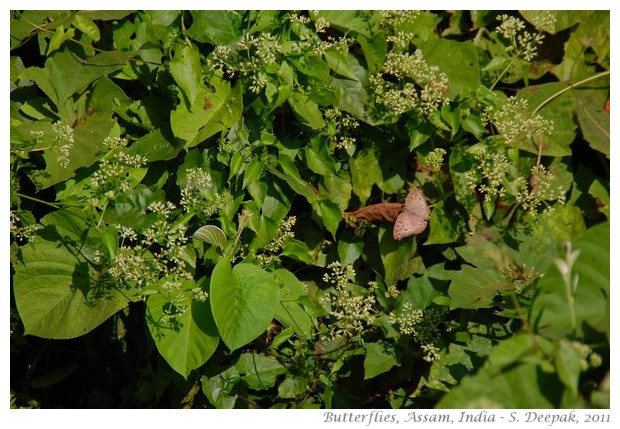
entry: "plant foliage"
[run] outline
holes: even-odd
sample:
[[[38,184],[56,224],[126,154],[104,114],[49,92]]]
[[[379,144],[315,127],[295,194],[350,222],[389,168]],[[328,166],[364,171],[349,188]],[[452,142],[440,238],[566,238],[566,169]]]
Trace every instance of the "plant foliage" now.
[[[10,72],[11,188],[11,406],[18,407],[414,408],[552,408],[609,407],[610,281],[609,93],[610,89],[609,11],[434,11],[12,11]],[[393,231],[409,190],[419,187],[432,212],[424,232],[395,241]],[[405,216],[421,230],[413,205]]]

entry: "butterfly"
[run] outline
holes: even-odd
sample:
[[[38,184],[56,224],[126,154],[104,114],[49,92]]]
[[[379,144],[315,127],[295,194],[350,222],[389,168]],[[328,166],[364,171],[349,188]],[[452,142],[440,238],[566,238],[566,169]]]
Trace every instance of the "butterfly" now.
[[[407,196],[403,211],[398,216],[394,225],[393,236],[396,241],[409,236],[419,234],[425,230],[430,216],[430,210],[427,204],[422,190],[416,187],[410,190]]]

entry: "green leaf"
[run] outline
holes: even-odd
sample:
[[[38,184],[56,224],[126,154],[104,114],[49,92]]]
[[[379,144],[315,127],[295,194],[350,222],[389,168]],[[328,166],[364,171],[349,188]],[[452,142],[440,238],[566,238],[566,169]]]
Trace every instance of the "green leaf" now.
[[[198,286],[193,281],[181,280],[182,286],[183,299],[174,299],[174,306],[185,305],[186,308],[184,312],[174,315],[172,323],[164,324],[160,322],[163,315],[171,306],[167,293],[161,292],[150,296],[147,303],[149,315],[147,322],[150,333],[159,352],[173,369],[187,379],[190,372],[204,364],[215,351],[219,342],[218,332],[208,302],[191,301],[192,289]],[[165,278],[160,281],[160,286],[169,280]]]
[[[555,345],[555,365],[558,376],[565,386],[569,388],[574,395],[578,396],[579,381],[581,370],[581,357],[579,352],[573,344],[572,342],[566,339],[560,339]]]
[[[573,92],[569,91],[555,98],[546,104],[540,110],[538,114],[544,118],[553,121],[554,127],[551,135],[544,135],[540,136],[540,142],[542,145],[542,155],[551,156],[570,156],[572,153],[570,146],[574,141],[576,134],[576,126],[573,120],[573,116],[575,109],[575,100]],[[551,96],[556,94],[566,88],[566,84],[557,82],[527,87],[518,91],[517,98],[522,98],[528,101],[528,112],[532,112],[546,99]],[[519,148],[534,154],[539,154],[538,146],[530,139],[524,139],[515,143]]]
[[[318,79],[323,82],[327,81],[330,71],[329,65],[319,57],[315,55],[305,55],[298,57],[289,59],[296,68],[302,73],[308,76],[316,77]]]
[[[293,93],[287,100],[295,115],[302,125],[315,129],[320,129],[325,127],[325,123],[321,112],[318,107],[318,105],[307,96],[299,93]]]
[[[451,98],[458,96],[465,96],[476,91],[480,85],[480,72],[478,60],[478,53],[474,45],[470,42],[460,42],[452,40],[439,38],[430,40],[422,45],[421,49],[424,54],[424,58],[429,65],[438,67],[440,71],[446,74],[448,78],[449,84],[448,96]]]
[[[202,73],[200,59],[200,55],[197,48],[193,45],[185,45],[182,49],[177,51],[170,62],[170,72],[182,91],[188,106],[193,106],[201,101],[196,99],[201,89],[202,79]]]
[[[93,22],[91,18],[81,13],[77,13],[74,17],[72,21],[72,25],[74,26],[85,34],[91,39],[96,42],[100,40],[100,34],[99,29],[95,23]]]
[[[384,60],[387,54],[387,48],[388,48],[385,34],[383,32],[379,32],[371,38],[367,38],[361,35],[357,39],[363,49],[365,58],[368,65],[369,73],[376,73],[384,63]]]
[[[465,228],[464,222],[462,217],[455,215],[449,215],[446,211],[445,203],[442,200],[433,207],[430,220],[430,233],[425,245],[438,244],[443,244],[456,242]]]
[[[359,66],[354,56],[349,53],[343,54],[341,51],[334,48],[330,48],[324,52],[324,56],[330,68],[340,75],[352,80],[359,80],[355,66]]]
[[[285,399],[290,398],[294,398],[305,393],[308,385],[308,380],[301,378],[296,377],[289,375],[278,385],[278,397]]]
[[[182,148],[173,143],[175,139],[171,134],[169,129],[164,129],[160,128],[144,135],[132,143],[132,144],[127,150],[128,155],[143,155],[149,162],[170,160],[176,157]]]
[[[65,32],[64,26],[62,25],[57,27],[49,42],[47,53],[48,56],[53,52],[60,48],[61,45],[67,40],[71,39],[75,33],[75,29],[70,28]]]
[[[122,68],[126,62],[134,54],[130,52],[107,51],[97,55],[87,60],[83,60],[68,51],[62,50],[47,59],[44,68],[30,67],[23,72],[22,76],[33,80],[58,108],[72,95],[81,93],[93,82],[98,78],[111,73]],[[69,117],[64,117],[65,121],[72,122]]]
[[[243,263],[237,265],[231,270],[229,259],[223,259],[215,267],[212,274],[210,300],[213,315],[222,339],[231,351],[238,349],[264,333],[268,325],[272,321],[278,304],[279,288],[273,275],[254,265]]]
[[[291,258],[303,263],[310,265],[314,265],[315,262],[306,243],[302,241],[294,239],[287,239],[282,248],[281,255]]]
[[[234,365],[217,374],[209,377],[203,376],[201,378],[202,391],[213,406],[219,409],[228,409],[234,408],[238,395],[237,390],[237,386],[241,380],[239,373]]]
[[[493,270],[475,268],[467,265],[463,265],[460,270],[451,270],[445,271],[446,276],[451,280],[451,284],[449,288],[449,295],[451,299],[451,309],[460,308],[470,309],[487,308],[493,306],[493,298],[501,291],[510,289],[514,287],[497,272]]]
[[[338,242],[338,253],[339,259],[343,266],[351,265],[361,257],[363,253],[364,249],[364,242],[360,239],[356,239],[350,235],[347,234],[342,236]]]
[[[610,222],[605,222],[589,229],[572,244],[573,251],[580,251],[573,269],[573,275],[578,275],[578,281],[574,298],[575,327],[571,321],[571,311],[567,298],[567,292],[562,277],[555,264],[549,267],[537,286],[538,294],[533,302],[530,314],[530,320],[539,333],[551,338],[560,338],[573,335],[577,338],[592,338],[595,332],[603,336],[609,341],[610,335]],[[563,254],[558,257],[563,258]]]
[[[232,89],[227,81],[216,78],[211,82],[214,89],[208,90],[202,86],[195,97],[196,103],[189,106],[185,103],[180,103],[175,110],[171,112],[170,119],[172,131],[176,137],[185,140],[185,148],[190,148],[200,143],[218,132],[225,131],[240,119],[243,106],[241,81],[238,81]]]
[[[442,293],[435,288],[429,277],[426,274],[419,277],[410,277],[407,283],[407,288],[398,296],[398,308],[402,308],[405,303],[410,304],[412,309],[419,309],[423,310],[429,307],[433,302],[435,298],[442,296]],[[433,278],[433,282],[437,282],[437,280]]]
[[[206,10],[201,11],[192,11],[192,25],[188,31],[188,36],[200,42],[208,42],[214,45],[227,45],[238,39],[241,35],[241,21],[243,17],[243,11]]]
[[[564,53],[561,64],[553,68],[553,72],[561,82],[575,82],[592,75],[595,71],[595,65],[597,61],[591,62],[586,60],[588,50],[592,50],[599,56],[599,60],[603,61],[605,56],[609,54],[610,44],[610,12],[607,10],[599,10],[595,11],[572,11],[572,23],[578,23],[576,30],[572,31],[570,37],[564,46]]]
[[[154,214],[146,214],[149,205],[154,202],[165,201],[162,189],[153,190],[148,188],[138,190],[130,190],[120,195],[117,198],[112,209],[105,212],[105,220],[110,224],[119,224],[139,229],[149,225],[157,218]]]
[[[309,203],[314,204],[318,199],[318,195],[314,193],[308,183],[302,179],[296,165],[290,157],[281,154],[278,158],[278,166],[282,169],[282,173],[274,167],[269,167],[269,171],[281,179],[296,193],[305,197]]]
[[[41,231],[35,242],[21,248],[21,258],[14,266],[13,288],[16,304],[25,330],[24,334],[53,339],[66,339],[79,337],[91,331],[128,304],[128,291],[120,291],[105,283],[100,274],[91,268],[85,259],[76,255],[76,250],[62,245],[62,237],[54,226],[49,226]]]
[[[380,17],[378,11],[366,11],[366,13],[360,13],[360,11],[354,10],[322,10],[317,13],[317,17],[324,17],[330,24],[330,26],[343,31],[344,32],[353,31],[359,33],[370,39],[377,30]]]
[[[313,210],[313,215],[318,215],[313,217],[315,221],[322,225],[331,233],[333,237],[336,237],[336,233],[340,223],[343,219],[341,210],[339,206],[331,201],[323,198],[312,204]]]
[[[597,201],[597,207],[599,212],[604,213],[608,220],[610,217],[610,205],[609,184],[604,184],[599,180],[594,180],[590,186],[588,191],[591,196]]]
[[[610,156],[610,112],[605,111],[605,105],[609,98],[609,78],[600,79],[601,84],[596,81],[598,89],[580,89],[578,88],[574,91],[576,103],[576,112],[581,131],[592,148],[604,154],[609,160]]]
[[[499,345],[503,348],[497,352],[507,359],[493,357],[499,347],[492,353],[487,364],[474,375],[468,375],[464,377],[459,385],[455,387],[439,401],[436,408],[507,408],[522,409],[533,408],[537,409],[566,407],[561,401],[564,391],[564,387],[555,374],[547,369],[548,362],[541,361],[532,356],[528,359],[523,358],[519,361],[515,357],[530,353],[532,342],[523,335],[504,341]],[[512,360],[514,363],[505,367],[494,365],[495,361],[507,363]]]
[[[255,157],[257,158],[253,158],[246,168],[244,175],[242,188],[244,189],[251,183],[259,180],[261,176],[263,169],[263,164],[260,159],[261,158]]]
[[[235,365],[235,367],[242,376],[242,380],[247,384],[249,388],[256,390],[262,390],[267,389],[275,385],[278,376],[287,372],[287,368],[281,364],[274,358],[265,356],[257,353],[242,353]]]
[[[335,162],[327,150],[327,145],[322,142],[318,139],[314,139],[311,146],[307,146],[304,151],[307,166],[314,172],[320,175],[326,176],[327,175],[334,175],[336,172]]]
[[[312,319],[302,306],[301,303],[308,295],[302,284],[293,273],[285,269],[277,269],[272,273],[280,283],[280,287],[279,304],[273,316],[285,326],[293,328],[296,334],[309,338],[311,335],[311,331],[314,324]]]
[[[364,362],[364,378],[365,380],[373,378],[388,371],[393,367],[400,364],[393,344],[385,341],[364,344],[366,351]]]
[[[215,245],[219,247],[223,247],[227,239],[226,235],[222,229],[214,225],[206,225],[201,227],[195,232],[194,231],[193,237],[198,239],[209,244]]]
[[[353,188],[353,192],[358,196],[362,205],[366,203],[372,192],[373,185],[382,181],[382,171],[376,154],[374,150],[365,148],[358,152],[355,157],[350,159],[349,163]]]

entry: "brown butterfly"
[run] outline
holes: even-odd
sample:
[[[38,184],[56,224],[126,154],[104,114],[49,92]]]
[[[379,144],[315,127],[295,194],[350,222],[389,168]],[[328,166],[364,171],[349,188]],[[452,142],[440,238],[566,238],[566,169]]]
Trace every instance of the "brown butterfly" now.
[[[422,190],[416,187],[410,190],[407,196],[403,211],[398,216],[394,225],[393,236],[396,241],[409,236],[419,234],[426,229],[430,216],[430,210],[427,204]]]

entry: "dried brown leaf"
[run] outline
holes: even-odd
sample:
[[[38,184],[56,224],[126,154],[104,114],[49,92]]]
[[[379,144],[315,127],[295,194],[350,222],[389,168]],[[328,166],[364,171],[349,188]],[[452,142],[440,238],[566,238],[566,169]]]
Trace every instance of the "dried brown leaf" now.
[[[374,221],[384,221],[394,223],[396,219],[403,209],[403,205],[399,203],[380,203],[361,208],[353,212],[345,212],[345,214],[359,219],[373,222]]]

